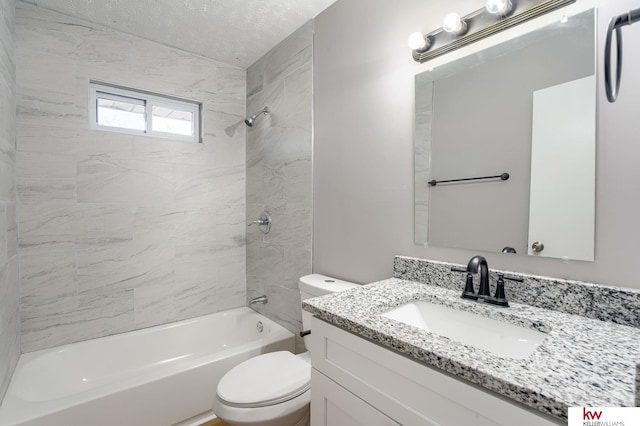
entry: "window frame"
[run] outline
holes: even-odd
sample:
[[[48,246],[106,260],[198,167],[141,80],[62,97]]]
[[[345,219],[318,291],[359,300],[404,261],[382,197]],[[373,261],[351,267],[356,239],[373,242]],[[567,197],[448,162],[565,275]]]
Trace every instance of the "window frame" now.
[[[89,129],[119,133],[180,141],[202,143],[201,131],[202,109],[202,104],[197,102],[119,86],[92,81],[89,82],[89,105],[88,109]],[[145,130],[138,130],[119,127],[102,125],[98,123],[98,108],[97,103],[99,98],[126,102],[145,106]],[[192,135],[184,135],[152,130],[153,122],[153,106],[175,109],[193,114],[192,126]]]

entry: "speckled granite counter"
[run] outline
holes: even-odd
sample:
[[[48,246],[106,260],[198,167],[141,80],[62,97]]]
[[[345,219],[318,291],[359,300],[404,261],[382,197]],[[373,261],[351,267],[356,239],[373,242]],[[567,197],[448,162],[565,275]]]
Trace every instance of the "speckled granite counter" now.
[[[636,366],[640,359],[640,329],[528,305],[512,303],[510,308],[501,308],[459,298],[460,292],[437,286],[393,278],[351,290],[304,301],[303,308],[320,318],[341,328],[488,389],[558,418],[566,418],[568,406],[635,406]],[[517,360],[498,357],[487,351],[468,346],[379,315],[410,300],[422,300],[445,305],[495,319],[539,330],[548,334],[544,342],[529,358]]]

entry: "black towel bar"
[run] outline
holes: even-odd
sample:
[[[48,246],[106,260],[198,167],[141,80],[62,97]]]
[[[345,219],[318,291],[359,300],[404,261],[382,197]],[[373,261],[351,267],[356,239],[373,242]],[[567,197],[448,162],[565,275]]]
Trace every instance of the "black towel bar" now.
[[[500,175],[480,177],[466,178],[461,179],[443,180],[432,180],[428,182],[429,186],[435,186],[440,183],[459,182],[465,181],[482,180],[488,179],[499,178],[504,181],[509,179],[510,175],[505,172]]]

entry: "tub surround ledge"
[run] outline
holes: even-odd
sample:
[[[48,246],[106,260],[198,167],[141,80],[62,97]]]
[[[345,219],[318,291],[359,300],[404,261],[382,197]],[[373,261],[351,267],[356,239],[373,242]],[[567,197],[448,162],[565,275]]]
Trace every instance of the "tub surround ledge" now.
[[[439,369],[559,419],[566,419],[569,406],[638,406],[637,375],[640,370],[640,329],[612,322],[511,301],[511,306],[506,309],[459,298],[465,277],[456,274],[455,289],[433,284],[441,278],[440,272],[451,264],[440,263],[437,271],[431,271],[420,277],[427,283],[397,278],[393,278],[366,285],[356,289],[303,301],[303,309],[332,324],[425,364]],[[423,300],[538,330],[547,333],[547,337],[531,356],[524,359],[502,358],[484,350],[462,344],[415,327],[381,316],[385,312],[412,300]]]

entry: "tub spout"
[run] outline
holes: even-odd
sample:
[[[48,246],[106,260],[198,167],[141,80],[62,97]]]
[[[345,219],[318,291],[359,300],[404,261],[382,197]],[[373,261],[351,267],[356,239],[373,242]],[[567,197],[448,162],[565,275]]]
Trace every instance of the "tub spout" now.
[[[260,303],[261,304],[267,304],[268,302],[267,296],[266,295],[262,295],[254,298],[249,301],[249,306]]]

